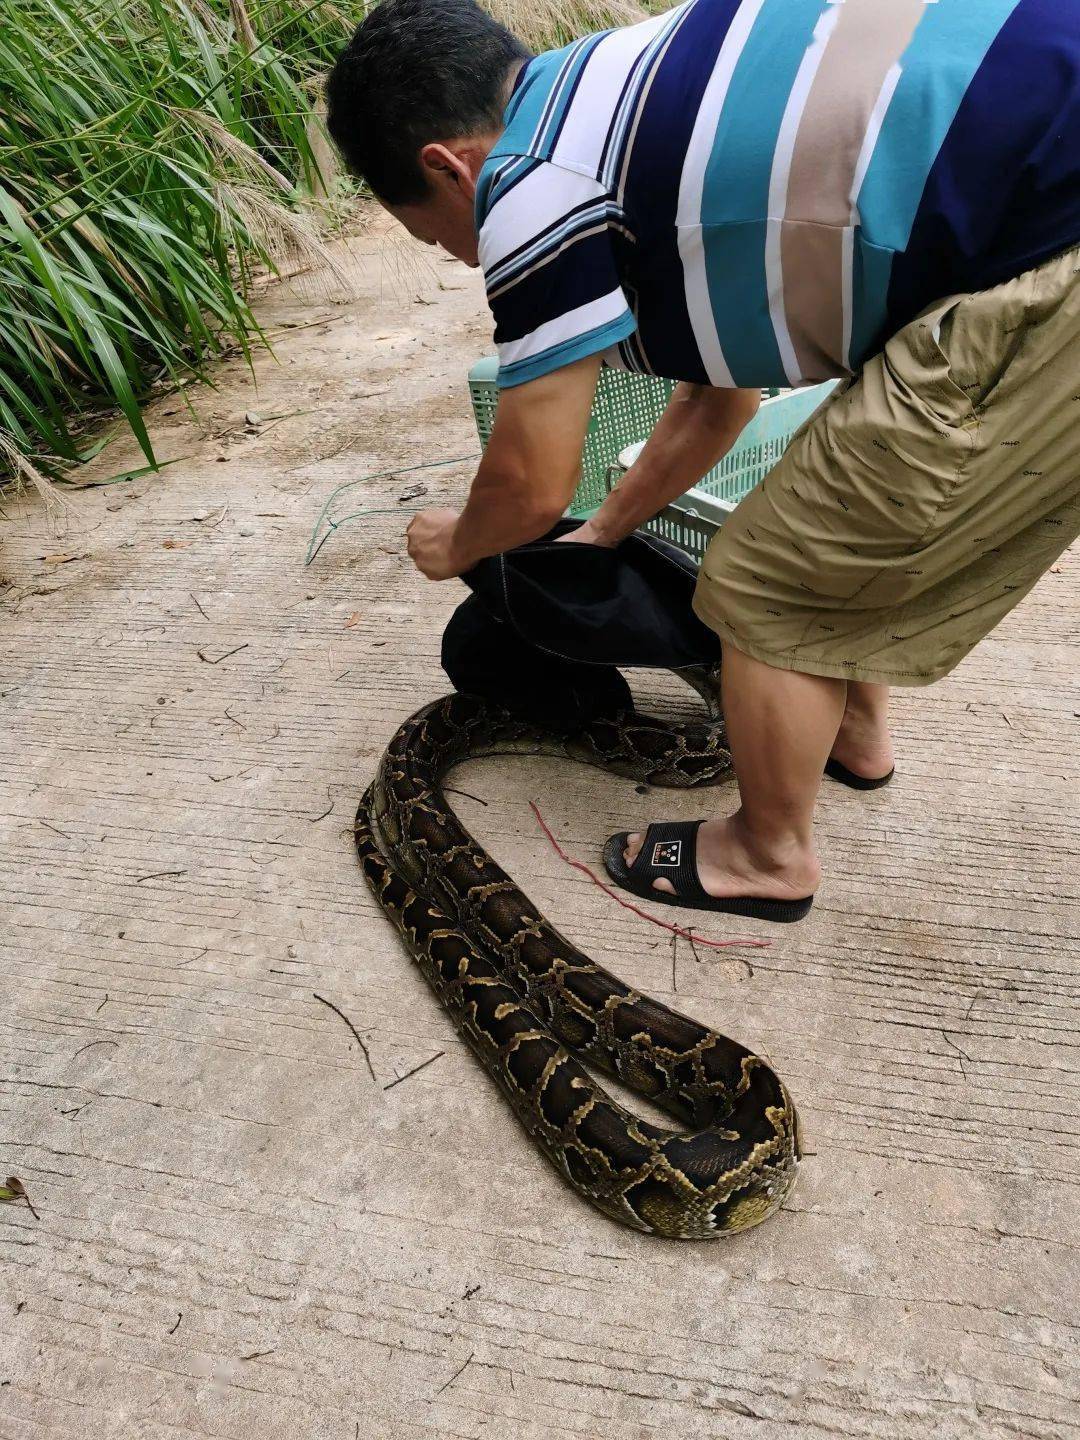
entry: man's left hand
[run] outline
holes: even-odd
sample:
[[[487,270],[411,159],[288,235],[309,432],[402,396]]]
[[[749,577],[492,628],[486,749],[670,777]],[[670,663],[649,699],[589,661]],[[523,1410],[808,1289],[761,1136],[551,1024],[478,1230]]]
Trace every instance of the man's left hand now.
[[[577,529],[568,532],[559,537],[559,541],[571,543],[586,544],[602,548],[614,548],[620,543],[618,538],[604,530],[602,526],[593,524],[591,520],[586,520]]]
[[[430,580],[441,581],[458,575],[468,568],[454,549],[454,538],[459,512],[449,508],[434,508],[421,511],[415,515],[407,530],[407,542],[408,554],[422,574]]]

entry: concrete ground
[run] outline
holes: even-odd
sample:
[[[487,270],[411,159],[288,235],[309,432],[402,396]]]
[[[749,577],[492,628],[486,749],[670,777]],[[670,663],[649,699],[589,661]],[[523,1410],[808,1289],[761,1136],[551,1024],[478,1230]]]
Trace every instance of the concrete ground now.
[[[660,813],[693,815],[700,798],[651,794],[564,762],[489,760],[458,773],[460,814],[572,938],[631,982],[767,1053],[799,1101],[810,1150],[791,1204],[765,1227],[722,1244],[677,1246],[622,1230],[578,1202],[537,1154],[448,1022],[361,882],[348,834],[355,804],[397,722],[442,689],[438,637],[462,587],[423,583],[403,555],[403,493],[422,482],[428,503],[460,500],[470,465],[405,475],[399,468],[475,450],[464,373],[490,343],[478,279],[455,264],[405,254],[376,230],[356,246],[357,298],[278,290],[262,306],[278,357],[222,366],[217,390],[154,404],[149,420],[170,468],[158,476],[76,495],[61,534],[36,502],[4,503],[0,785],[4,1047],[0,1093],[0,1175],[20,1178],[32,1203],[0,1204],[0,1435],[3,1439],[440,1440],[616,1440],[854,1436],[901,1440],[1080,1436],[1077,1059],[1077,556],[1066,557],[992,639],[937,688],[897,695],[898,780],[868,797],[827,785],[819,811],[827,879],[810,920],[793,928],[750,926],[771,948],[691,954],[564,867],[536,828],[532,798],[571,854],[593,861],[610,830]],[[336,483],[396,467],[396,475],[359,485],[338,509],[392,509],[342,525],[306,570],[303,555],[321,507]],[[118,441],[98,465],[104,475],[138,459]]]

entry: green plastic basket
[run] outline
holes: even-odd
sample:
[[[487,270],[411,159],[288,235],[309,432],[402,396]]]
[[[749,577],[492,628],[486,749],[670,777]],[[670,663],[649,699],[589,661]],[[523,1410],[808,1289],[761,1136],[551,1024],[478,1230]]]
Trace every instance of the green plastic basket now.
[[[698,559],[721,520],[775,465],[795,431],[817,409],[834,387],[835,381],[784,393],[766,392],[757,415],[744,430],[736,446],[689,493],[642,527],[666,537]],[[601,369],[582,458],[582,477],[570,507],[570,515],[584,518],[595,511],[616,479],[629,466],[659,420],[675,387],[672,381],[606,368]],[[492,431],[498,398],[496,358],[488,357],[475,364],[469,375],[469,389],[481,445],[485,447]]]

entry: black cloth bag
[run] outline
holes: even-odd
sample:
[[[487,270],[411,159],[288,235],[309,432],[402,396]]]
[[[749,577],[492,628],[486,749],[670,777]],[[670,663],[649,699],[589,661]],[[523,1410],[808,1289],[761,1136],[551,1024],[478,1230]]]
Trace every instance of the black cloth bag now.
[[[719,662],[720,639],[693,614],[692,598],[698,570],[690,558],[660,538],[636,532],[614,548],[558,541],[558,537],[577,527],[578,522],[563,520],[545,538],[483,561],[462,577],[472,592],[451,617],[442,641],[442,665],[456,690],[495,701],[519,715],[551,728],[574,728],[631,706],[630,689],[616,667],[678,668]]]

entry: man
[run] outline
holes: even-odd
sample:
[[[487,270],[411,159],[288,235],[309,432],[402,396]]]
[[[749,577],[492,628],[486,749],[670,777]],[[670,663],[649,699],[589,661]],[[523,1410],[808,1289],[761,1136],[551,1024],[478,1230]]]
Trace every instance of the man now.
[[[495,430],[463,511],[426,510],[409,527],[409,553],[426,577],[442,580],[545,533],[569,503],[601,362],[683,381],[637,464],[573,540],[609,547],[692,485],[729,449],[756,407],[759,387],[844,378],[834,398],[799,432],[775,470],[743,501],[709,548],[695,593],[695,610],[722,638],[724,711],[742,800],[737,813],[696,826],[652,825],[647,836],[613,836],[604,859],[620,884],[650,898],[785,920],[805,914],[820,879],[811,815],[824,768],[853,784],[885,783],[894,767],[886,714],[889,685],[927,685],[949,671],[1020,600],[1080,529],[1080,0],[703,0],[535,58],[468,0],[386,0],[360,26],[329,79],[329,127],[346,160],[413,235],[483,269],[495,326],[502,391]]]

